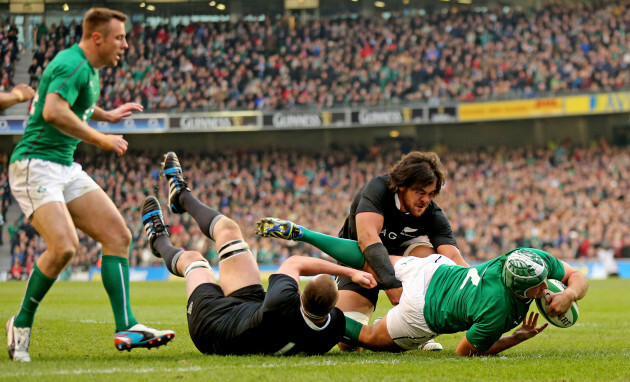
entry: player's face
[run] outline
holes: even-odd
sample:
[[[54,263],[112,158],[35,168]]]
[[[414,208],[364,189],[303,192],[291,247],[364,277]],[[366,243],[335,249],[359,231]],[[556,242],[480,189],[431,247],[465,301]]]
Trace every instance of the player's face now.
[[[399,187],[398,196],[401,203],[401,211],[409,213],[417,218],[422,215],[431,201],[436,196],[436,182],[422,188],[416,189],[405,187]]]
[[[128,46],[126,39],[125,25],[122,21],[115,19],[111,19],[108,28],[109,33],[103,39],[100,52],[102,64],[104,66],[115,66],[117,65]]]
[[[546,289],[548,289],[548,285],[546,281],[546,280],[539,285],[533,288],[529,289],[526,293],[526,297],[530,298],[531,299],[535,299],[544,298]]]

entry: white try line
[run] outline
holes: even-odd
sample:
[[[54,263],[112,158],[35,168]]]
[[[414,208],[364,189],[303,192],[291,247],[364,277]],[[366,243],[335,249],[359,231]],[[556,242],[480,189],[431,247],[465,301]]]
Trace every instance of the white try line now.
[[[348,362],[338,362],[327,358],[322,360],[306,360],[303,362],[288,361],[273,363],[264,363],[257,365],[214,365],[206,367],[196,366],[172,368],[159,368],[155,367],[147,368],[121,368],[91,369],[53,370],[44,372],[28,370],[12,373],[3,373],[1,377],[20,377],[24,376],[33,377],[43,377],[57,375],[105,375],[121,373],[126,375],[135,374],[145,374],[158,372],[171,373],[189,372],[210,371],[215,371],[221,369],[240,369],[244,368],[255,369],[264,369],[309,366],[331,366],[349,364],[396,364],[401,362],[395,359],[387,360],[363,359],[365,360],[348,360]]]

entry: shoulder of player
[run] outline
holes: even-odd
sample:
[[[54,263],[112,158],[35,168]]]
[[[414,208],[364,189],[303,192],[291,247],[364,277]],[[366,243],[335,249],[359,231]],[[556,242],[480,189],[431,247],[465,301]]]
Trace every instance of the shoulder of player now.
[[[388,187],[387,185],[388,181],[388,175],[384,175],[382,176],[378,176],[371,179],[367,183],[365,188],[372,190],[387,191]]]
[[[269,286],[270,286],[278,284],[289,284],[289,285],[297,287],[297,283],[294,278],[290,276],[283,273],[274,273],[269,276]]]
[[[71,48],[63,50],[56,55],[50,63],[48,67],[54,68],[58,68],[64,71],[69,71],[73,72],[78,71],[83,71],[87,73],[91,72],[91,67],[87,59],[84,55]]]

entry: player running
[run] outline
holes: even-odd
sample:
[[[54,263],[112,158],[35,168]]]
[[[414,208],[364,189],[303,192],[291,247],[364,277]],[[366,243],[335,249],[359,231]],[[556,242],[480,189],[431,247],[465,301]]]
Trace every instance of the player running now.
[[[116,66],[127,46],[125,28],[126,14],[105,8],[92,8],[84,16],[82,41],[56,55],[44,71],[33,105],[26,130],[16,147],[10,160],[9,177],[11,190],[22,210],[46,243],[47,248],[34,265],[19,312],[7,322],[8,352],[13,361],[30,362],[29,347],[35,312],[60,273],[72,259],[79,245],[78,228],[102,245],[102,282],[108,294],[114,315],[116,330],[114,344],[118,350],[129,350],[133,348],[162,346],[174,338],[174,332],[169,330],[160,331],[138,323],[132,311],[129,296],[129,265],[128,258],[131,236],[123,218],[110,198],[73,158],[78,143],[83,141],[120,155],[126,152],[128,144],[121,135],[103,134],[86,124],[89,119],[116,123],[142,109],[138,103],[126,103],[113,110],[105,111],[96,105],[100,93],[99,68],[106,66]]]

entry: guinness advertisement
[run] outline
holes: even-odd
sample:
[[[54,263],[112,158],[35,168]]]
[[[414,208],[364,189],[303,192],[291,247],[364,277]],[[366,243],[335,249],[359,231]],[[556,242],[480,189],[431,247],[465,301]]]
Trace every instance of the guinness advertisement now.
[[[457,122],[457,108],[454,106],[441,106],[439,107],[430,107],[428,111],[429,117],[430,122]]]
[[[390,125],[395,124],[418,123],[423,121],[424,111],[422,108],[405,108],[401,109],[389,109],[383,110],[361,109],[360,110],[351,112],[351,123],[361,125]]]
[[[230,112],[208,113],[193,113],[172,115],[170,119],[170,130],[174,131],[191,132],[214,131],[236,131],[259,130],[260,126],[259,120],[260,112]]]
[[[279,112],[264,115],[263,122],[265,129],[302,129],[341,126],[346,125],[346,113],[343,111],[325,111],[321,112],[295,112],[289,113]]]

